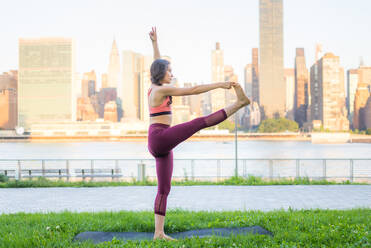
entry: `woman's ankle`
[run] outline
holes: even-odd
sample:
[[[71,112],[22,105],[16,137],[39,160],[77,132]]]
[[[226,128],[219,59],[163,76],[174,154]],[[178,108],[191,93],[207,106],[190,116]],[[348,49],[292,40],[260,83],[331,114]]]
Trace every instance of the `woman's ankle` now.
[[[164,231],[156,231],[153,233],[157,236],[158,235],[164,235],[165,234]]]

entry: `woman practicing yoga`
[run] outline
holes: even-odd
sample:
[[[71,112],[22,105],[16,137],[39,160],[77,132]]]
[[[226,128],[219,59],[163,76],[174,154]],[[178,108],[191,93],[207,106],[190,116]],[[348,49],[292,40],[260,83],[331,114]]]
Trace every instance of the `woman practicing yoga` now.
[[[224,82],[200,85],[188,88],[180,88],[169,86],[173,77],[170,63],[166,60],[161,59],[157,41],[157,37],[156,28],[152,28],[152,30],[149,34],[152,41],[154,52],[154,61],[151,66],[150,70],[152,83],[148,92],[148,100],[150,116],[150,124],[148,134],[148,150],[154,157],[156,161],[156,170],[158,182],[158,189],[154,204],[155,222],[155,228],[154,239],[160,239],[175,240],[164,233],[164,224],[166,211],[167,199],[171,186],[171,180],[173,169],[173,154],[172,149],[180,143],[184,141],[200,130],[207,127],[213,126],[223,121],[233,114],[242,107],[247,106],[250,102],[239,84],[235,82]],[[171,111],[172,96],[195,95],[219,88],[229,89],[234,88],[237,98],[236,102],[207,116],[196,118],[188,122],[177,125],[171,127],[172,118]]]

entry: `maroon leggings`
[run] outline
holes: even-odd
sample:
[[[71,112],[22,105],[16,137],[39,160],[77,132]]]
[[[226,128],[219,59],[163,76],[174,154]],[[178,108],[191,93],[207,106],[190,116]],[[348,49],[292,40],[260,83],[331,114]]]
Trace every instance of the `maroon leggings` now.
[[[154,213],[165,216],[166,212],[167,197],[170,191],[171,185],[171,180],[173,169],[173,154],[172,149],[182,142],[190,137],[201,129],[215,125],[223,121],[228,117],[224,109],[222,109],[207,116],[197,118],[187,122],[170,127],[169,125],[158,123],[151,124],[149,127],[148,136],[148,151],[155,157],[156,163],[156,170],[158,182],[158,189],[154,205]]]

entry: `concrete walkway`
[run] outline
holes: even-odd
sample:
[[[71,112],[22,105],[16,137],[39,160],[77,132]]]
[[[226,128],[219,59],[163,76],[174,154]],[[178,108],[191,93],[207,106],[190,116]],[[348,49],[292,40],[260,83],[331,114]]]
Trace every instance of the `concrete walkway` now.
[[[371,208],[371,185],[299,185],[297,186],[172,186],[168,201],[168,209],[179,208],[198,211],[203,210],[213,211],[232,210],[257,210],[268,211],[276,209],[286,209],[290,207],[294,209],[347,209],[361,207]],[[59,212],[65,210],[76,212],[88,212],[134,210],[148,210],[152,211],[157,187],[151,186],[131,186],[129,187],[70,188],[63,187],[57,188],[14,188],[0,189],[0,213],[35,212]]]

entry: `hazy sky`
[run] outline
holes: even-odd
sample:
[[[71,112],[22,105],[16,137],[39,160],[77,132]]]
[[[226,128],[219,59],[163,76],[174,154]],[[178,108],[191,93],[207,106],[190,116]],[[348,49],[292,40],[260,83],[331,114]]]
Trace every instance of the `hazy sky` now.
[[[147,55],[152,55],[152,48],[148,34],[152,26],[157,26],[161,54],[172,57],[174,75],[182,82],[209,82],[211,75],[211,50],[215,48],[215,42],[219,41],[224,52],[225,63],[233,66],[239,77],[239,81],[243,84],[243,67],[251,61],[251,48],[259,46],[259,0],[159,0],[155,1],[145,0],[67,0],[60,1],[52,0],[13,0],[2,2],[0,19],[1,27],[0,72],[18,68],[18,38],[51,37],[58,36],[75,38],[76,44],[76,70],[81,73],[95,69],[98,75],[107,71],[110,50],[115,36],[121,54],[121,50],[130,50]],[[315,43],[323,44],[324,52],[329,51],[340,57],[340,62],[345,69],[358,67],[361,55],[366,63],[371,63],[371,0],[284,0],[284,59],[285,67],[293,67],[295,47],[304,47],[308,67],[313,64]]]

